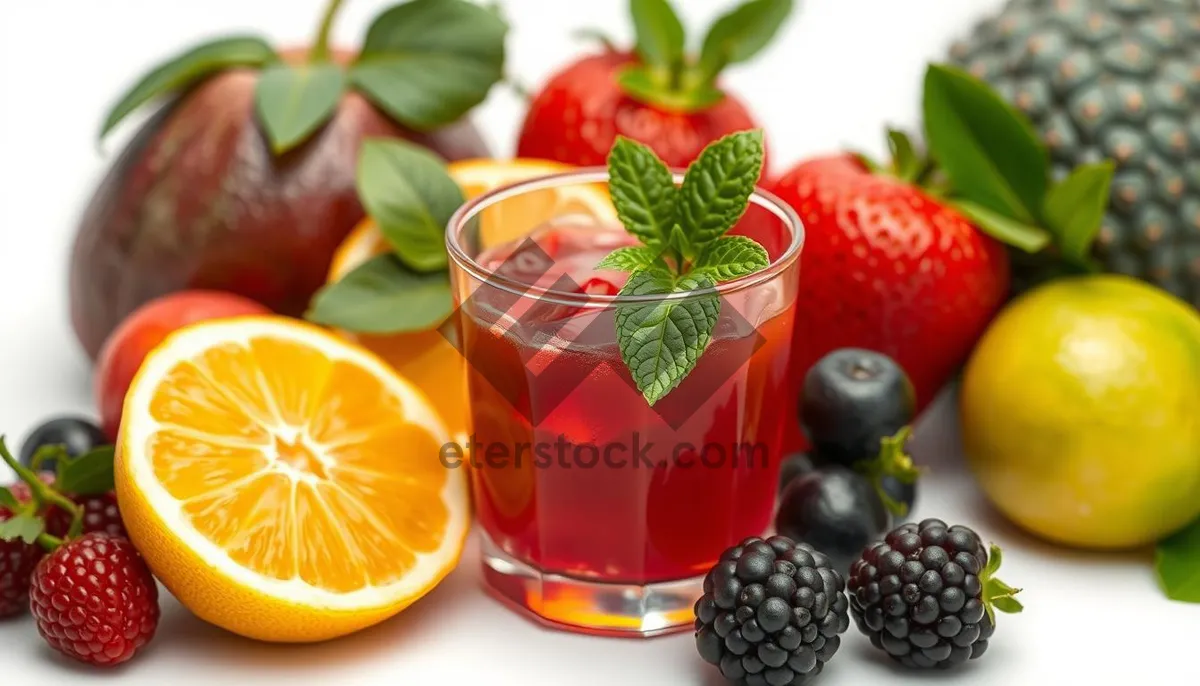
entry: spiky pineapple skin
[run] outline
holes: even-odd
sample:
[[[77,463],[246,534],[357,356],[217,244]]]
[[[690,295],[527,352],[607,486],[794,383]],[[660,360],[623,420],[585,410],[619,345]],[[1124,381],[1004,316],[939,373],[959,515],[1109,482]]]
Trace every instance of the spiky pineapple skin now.
[[[1034,122],[1050,152],[1056,178],[1077,165],[1113,158],[1117,164],[1108,211],[1095,243],[1095,255],[1107,270],[1142,278],[1200,307],[1200,0],[1011,0],[1000,13],[979,23],[969,37],[951,47],[951,60],[986,81]],[[1024,289],[1046,275],[1044,261],[1014,254],[1014,288]]]

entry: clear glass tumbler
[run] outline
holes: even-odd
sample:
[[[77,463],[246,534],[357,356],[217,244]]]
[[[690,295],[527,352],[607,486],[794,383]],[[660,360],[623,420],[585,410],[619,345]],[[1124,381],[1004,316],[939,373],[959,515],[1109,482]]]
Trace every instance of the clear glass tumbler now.
[[[470,466],[482,539],[485,584],[495,596],[551,625],[589,633],[646,636],[691,626],[703,575],[727,546],[768,529],[774,508],[783,422],[792,421],[785,398],[803,229],[793,210],[761,190],[733,232],[758,239],[772,256],[767,270],[716,286],[722,308],[710,343],[689,376],[652,407],[639,393],[619,353],[614,315],[621,306],[702,297],[697,293],[666,296],[615,296],[627,275],[594,268],[609,251],[633,241],[620,225],[603,190],[608,178],[605,170],[583,170],[518,183],[482,196],[459,209],[446,233],[458,316],[458,344],[467,361],[473,435],[456,458]],[[522,217],[545,216],[549,207],[550,221],[523,221]]]

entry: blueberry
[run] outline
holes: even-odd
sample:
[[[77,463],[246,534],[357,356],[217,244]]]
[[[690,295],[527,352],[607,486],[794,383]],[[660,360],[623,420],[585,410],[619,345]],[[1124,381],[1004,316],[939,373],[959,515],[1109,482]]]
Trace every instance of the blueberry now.
[[[29,467],[39,448],[51,445],[62,445],[69,456],[76,457],[108,443],[107,439],[99,427],[90,421],[79,417],[69,416],[49,420],[36,428],[28,435],[21,447],[19,458],[20,463]],[[40,467],[48,471],[52,471],[56,468],[53,460],[46,460]]]
[[[785,489],[775,522],[776,530],[794,540],[808,543],[829,557],[835,570],[844,575],[848,572],[850,563],[889,526],[889,515],[867,479],[849,469],[837,465],[819,469],[795,480]]]
[[[795,453],[785,457],[781,465],[779,484],[779,491],[782,492],[791,482],[797,478],[813,471],[815,466],[807,453]]]
[[[895,434],[911,422],[915,414],[915,394],[912,384],[902,369],[890,358],[879,353],[860,349],[846,348],[830,353],[816,363],[808,372],[804,381],[801,400],[801,421],[803,429],[820,460],[848,466],[875,457],[879,450],[881,439]]]

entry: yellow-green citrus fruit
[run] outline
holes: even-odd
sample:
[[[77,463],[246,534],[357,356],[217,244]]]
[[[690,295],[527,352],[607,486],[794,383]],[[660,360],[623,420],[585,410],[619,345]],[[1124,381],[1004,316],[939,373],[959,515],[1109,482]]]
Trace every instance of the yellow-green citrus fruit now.
[[[965,453],[983,491],[1003,514],[1021,527],[1052,541],[1072,546],[1099,549],[1129,548],[1150,543],[1200,516],[1200,314],[1176,298],[1128,277],[1105,275],[1056,280],[1021,297],[1000,314],[981,341],[968,364],[961,391],[960,407]]]

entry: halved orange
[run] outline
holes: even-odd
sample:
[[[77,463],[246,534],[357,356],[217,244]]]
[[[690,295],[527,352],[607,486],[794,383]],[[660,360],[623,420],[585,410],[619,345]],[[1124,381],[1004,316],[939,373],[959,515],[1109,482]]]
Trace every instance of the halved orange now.
[[[151,353],[139,371],[126,398],[116,461],[117,493],[128,532],[157,577],[187,607],[203,619],[241,635],[267,641],[308,642],[341,636],[392,616],[430,591],[458,563],[471,516],[464,472],[444,467],[438,456],[451,437],[424,395],[372,354],[317,327],[281,317],[259,316],[207,322],[180,329]]]
[[[469,435],[465,382],[466,364],[460,353],[441,331],[432,330],[398,335],[370,335],[339,332],[343,336],[368,348],[389,362],[402,376],[411,381],[427,395],[454,436]],[[573,185],[530,193],[493,206],[480,217],[485,244],[491,245],[517,238],[531,227],[556,217],[584,214],[603,222],[618,221],[606,190],[603,186]],[[557,162],[529,159],[505,161],[479,159],[450,163],[448,170],[469,200],[505,185],[543,176],[570,171],[574,168]],[[352,231],[335,252],[328,276],[328,282],[336,282],[363,262],[390,249],[374,222],[368,217]]]

